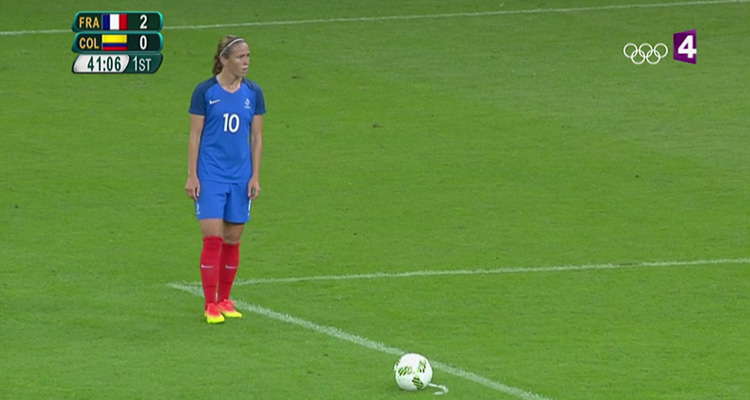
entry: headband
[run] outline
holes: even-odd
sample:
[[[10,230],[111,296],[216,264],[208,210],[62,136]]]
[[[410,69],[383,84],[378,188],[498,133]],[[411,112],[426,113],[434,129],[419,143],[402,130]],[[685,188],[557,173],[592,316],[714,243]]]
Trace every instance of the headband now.
[[[226,51],[226,50],[234,44],[238,42],[244,42],[244,39],[242,38],[236,38],[223,48],[219,55],[221,58]]]

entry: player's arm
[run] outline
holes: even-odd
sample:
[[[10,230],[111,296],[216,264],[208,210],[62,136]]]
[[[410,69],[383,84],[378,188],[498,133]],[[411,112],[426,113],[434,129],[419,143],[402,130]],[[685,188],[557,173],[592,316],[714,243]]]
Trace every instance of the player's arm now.
[[[263,115],[259,114],[258,115],[254,115],[251,126],[250,141],[252,152],[253,174],[250,180],[248,190],[250,199],[256,199],[260,191],[259,179],[262,154],[262,135]]]
[[[202,115],[190,114],[190,129],[188,145],[188,176],[185,188],[188,196],[194,200],[196,200],[200,194],[200,184],[197,173],[197,163],[201,138],[205,117]]]

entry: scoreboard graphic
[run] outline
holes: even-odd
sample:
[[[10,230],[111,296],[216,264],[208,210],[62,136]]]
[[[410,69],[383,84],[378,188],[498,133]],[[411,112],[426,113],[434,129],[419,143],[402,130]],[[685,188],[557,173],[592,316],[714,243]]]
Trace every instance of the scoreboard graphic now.
[[[156,73],[162,63],[164,56],[160,53],[163,47],[163,38],[160,32],[163,26],[163,17],[160,12],[146,11],[116,11],[88,12],[78,12],[74,18],[72,29],[76,33],[72,48],[72,52],[79,53],[72,66],[72,72],[78,74]]]

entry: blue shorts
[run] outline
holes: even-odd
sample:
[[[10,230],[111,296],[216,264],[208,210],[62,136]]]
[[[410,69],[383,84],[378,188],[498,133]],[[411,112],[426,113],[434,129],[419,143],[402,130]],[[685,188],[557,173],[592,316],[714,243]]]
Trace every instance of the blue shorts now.
[[[204,219],[221,219],[231,223],[244,224],[250,220],[250,214],[251,202],[248,196],[248,183],[222,183],[207,181],[201,181],[200,194],[198,199],[195,203],[196,218],[199,220]]]

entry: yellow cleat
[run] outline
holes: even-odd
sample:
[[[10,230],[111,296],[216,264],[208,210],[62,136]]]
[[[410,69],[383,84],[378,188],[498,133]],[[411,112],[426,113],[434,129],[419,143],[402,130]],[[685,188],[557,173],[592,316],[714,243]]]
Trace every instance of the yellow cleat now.
[[[224,323],[225,319],[217,304],[213,303],[209,303],[206,307],[204,314],[206,318],[207,323],[211,324],[215,324]]]
[[[242,318],[242,314],[236,310],[232,301],[228,299],[218,302],[218,309],[223,316],[227,318]]]

